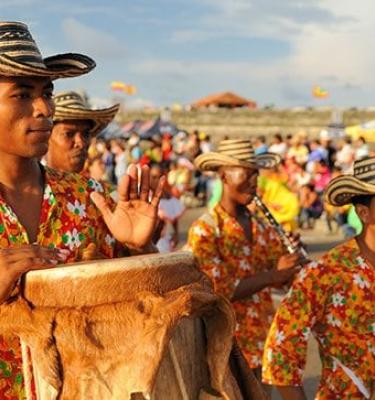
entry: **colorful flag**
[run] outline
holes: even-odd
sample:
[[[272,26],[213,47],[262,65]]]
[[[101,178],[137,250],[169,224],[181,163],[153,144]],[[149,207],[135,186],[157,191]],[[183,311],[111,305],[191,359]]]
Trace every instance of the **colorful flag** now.
[[[118,81],[113,81],[111,84],[111,89],[115,91],[120,91],[125,93],[129,95],[133,95],[137,92],[137,88],[133,85],[131,85]]]
[[[313,97],[318,98],[327,98],[329,96],[329,92],[320,86],[317,85],[312,88],[312,93]]]

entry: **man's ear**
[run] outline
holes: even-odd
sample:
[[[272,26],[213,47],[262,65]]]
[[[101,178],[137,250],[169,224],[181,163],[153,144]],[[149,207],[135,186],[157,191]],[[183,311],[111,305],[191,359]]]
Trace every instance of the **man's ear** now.
[[[222,168],[221,167],[218,171],[218,174],[223,183],[227,183],[227,176],[224,169]]]
[[[363,224],[368,224],[370,221],[370,211],[369,207],[366,206],[361,204],[357,204],[356,206],[355,204],[355,210],[358,216]]]

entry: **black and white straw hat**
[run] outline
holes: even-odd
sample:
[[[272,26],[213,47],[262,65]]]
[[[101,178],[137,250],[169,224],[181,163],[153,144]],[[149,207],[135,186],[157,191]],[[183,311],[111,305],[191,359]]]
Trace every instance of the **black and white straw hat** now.
[[[88,101],[78,93],[73,91],[60,92],[54,96],[55,108],[55,112],[53,118],[54,122],[59,122],[73,120],[88,120],[93,122],[93,126],[90,132],[93,137],[100,132],[112,121],[119,109],[119,104],[117,104],[108,108],[100,109],[92,109],[87,102]]]
[[[209,152],[200,155],[193,161],[197,168],[203,171],[214,171],[224,166],[237,166],[251,168],[272,168],[276,166],[280,163],[281,159],[279,155],[271,153],[266,153],[256,156],[250,140],[246,139],[228,139],[226,140],[222,140],[219,144],[216,152]]]
[[[24,23],[18,22],[0,22],[0,76],[11,77],[48,77],[53,79],[80,76],[87,73],[93,69],[96,64],[90,57],[80,54],[71,53],[54,55],[43,59],[37,45],[27,27]]]
[[[352,198],[356,196],[367,195],[375,195],[375,157],[367,158],[360,160],[354,162],[354,171],[353,175],[343,175],[336,178],[331,181],[326,189],[325,196],[326,201],[335,206],[340,206],[351,203]]]

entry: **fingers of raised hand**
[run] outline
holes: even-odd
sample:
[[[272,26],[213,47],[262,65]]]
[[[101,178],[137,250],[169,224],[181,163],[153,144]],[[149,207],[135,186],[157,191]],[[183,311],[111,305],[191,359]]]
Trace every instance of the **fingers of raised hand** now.
[[[162,176],[159,181],[156,189],[154,193],[152,198],[151,203],[154,207],[158,207],[161,197],[162,196],[166,181],[166,177],[164,176]]]
[[[129,196],[130,200],[134,200],[139,198],[138,189],[138,169],[136,165],[132,164],[131,164],[129,168],[129,170],[128,175],[130,179],[130,183]]]
[[[149,167],[145,166],[143,166],[141,170],[140,192],[140,200],[145,201],[149,201],[150,185],[150,171]]]

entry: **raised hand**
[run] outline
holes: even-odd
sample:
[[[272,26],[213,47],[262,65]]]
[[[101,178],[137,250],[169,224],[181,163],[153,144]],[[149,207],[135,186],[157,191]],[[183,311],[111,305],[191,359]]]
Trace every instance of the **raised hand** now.
[[[157,188],[151,198],[150,193],[150,175],[148,166],[142,167],[140,179],[140,186],[138,190],[138,170],[135,165],[131,165],[129,169],[129,173],[123,177],[118,186],[118,202],[114,211],[111,210],[104,197],[100,194],[96,192],[91,194],[91,198],[102,214],[105,222],[112,235],[121,243],[131,248],[141,248],[147,245],[151,240],[158,218],[158,208],[165,181],[165,177],[160,178]]]

